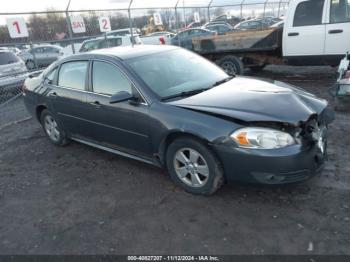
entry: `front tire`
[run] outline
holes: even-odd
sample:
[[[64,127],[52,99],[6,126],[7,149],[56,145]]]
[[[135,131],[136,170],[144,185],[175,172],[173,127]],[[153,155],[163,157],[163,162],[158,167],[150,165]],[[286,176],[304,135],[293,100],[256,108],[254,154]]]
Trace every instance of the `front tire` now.
[[[59,146],[63,146],[67,144],[68,140],[64,131],[52,113],[45,109],[41,114],[40,119],[43,128],[45,133],[51,142],[55,145]]]
[[[215,156],[206,145],[192,138],[180,138],[177,139],[169,145],[166,155],[166,161],[167,169],[173,181],[180,187],[186,191],[193,194],[210,195],[216,192],[223,184],[223,172],[220,163]]]

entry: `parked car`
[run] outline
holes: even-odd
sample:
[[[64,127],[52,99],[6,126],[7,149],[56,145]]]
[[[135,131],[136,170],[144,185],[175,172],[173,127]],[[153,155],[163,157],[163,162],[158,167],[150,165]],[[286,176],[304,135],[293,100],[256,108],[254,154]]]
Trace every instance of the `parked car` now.
[[[200,27],[202,24],[199,22],[192,22],[189,24],[184,28],[185,30],[188,29]]]
[[[227,14],[225,14],[217,17],[210,21],[210,23],[226,23],[230,25],[234,25],[242,21],[243,18],[234,16],[229,16],[228,18]]]
[[[84,41],[80,49],[79,48],[79,53],[81,53],[99,49],[114,47],[131,45],[132,44],[131,37],[129,36],[124,36],[116,37],[112,36],[109,36],[105,37],[100,37]],[[137,41],[140,42],[140,40]]]
[[[174,45],[180,46],[187,49],[192,50],[193,48],[192,42],[192,38],[197,37],[203,37],[213,35],[217,34],[216,33],[206,29],[198,28],[193,28],[195,29],[191,29],[185,30],[180,32],[171,39],[171,44]]]
[[[166,31],[163,31],[159,32],[155,32],[150,34],[146,36],[143,37],[149,37],[160,36],[164,36],[164,35],[172,37],[176,35],[175,34],[171,32]]]
[[[304,181],[319,171],[326,158],[328,124],[333,120],[326,101],[293,86],[281,83],[273,83],[245,77],[230,77],[221,68],[192,52],[173,46],[159,46],[142,45],[133,47],[121,47],[101,50],[65,58],[51,65],[42,75],[25,80],[24,101],[29,112],[39,120],[49,140],[56,145],[65,145],[70,139],[111,152],[166,168],[174,182],[187,191],[196,194],[212,194],[226,181],[238,180],[248,182],[270,184],[282,184]]]
[[[234,30],[232,26],[225,23],[217,23],[213,24],[209,24],[203,27],[205,29],[215,32],[220,35],[223,35]]]
[[[284,26],[284,21],[283,20],[276,23],[271,25],[270,28],[283,28]]]
[[[142,36],[141,39],[142,43],[144,44],[153,45],[166,44],[170,44],[171,42],[171,38],[175,36],[175,34],[170,32],[164,31],[160,32],[157,32],[150,34],[146,36]]]
[[[244,21],[234,26],[234,29],[237,30],[259,30],[267,28],[269,26],[268,24],[263,21],[265,20],[259,19],[251,19],[253,20]]]
[[[0,47],[0,50],[5,51],[10,51],[17,55],[22,51],[16,47],[9,46],[11,47]]]
[[[123,29],[113,30],[106,33],[107,36],[126,36],[131,35],[131,31],[130,28],[125,28]],[[133,35],[141,35],[141,30],[137,28],[133,28]]]
[[[227,25],[225,26],[234,28],[229,23],[221,21],[211,21],[203,25],[203,28],[205,28],[209,26],[216,25]]]
[[[32,70],[36,68],[37,67],[45,67],[49,65],[58,59],[60,59],[63,55],[63,48],[58,46],[50,45],[38,45],[40,46],[36,46],[29,50],[20,52],[19,55],[23,60],[27,66],[28,70]]]
[[[0,50],[0,94],[7,92],[18,93],[24,81],[27,76],[27,69],[23,61],[16,55],[12,51]]]
[[[268,26],[270,26],[277,23],[282,21],[282,19],[275,17],[270,16],[262,18],[261,17],[262,22],[266,24]]]

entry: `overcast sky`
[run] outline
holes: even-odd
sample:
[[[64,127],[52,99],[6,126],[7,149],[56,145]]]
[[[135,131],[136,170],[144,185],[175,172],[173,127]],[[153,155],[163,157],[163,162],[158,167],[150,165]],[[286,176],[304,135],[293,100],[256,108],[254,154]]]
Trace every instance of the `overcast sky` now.
[[[35,12],[45,11],[49,9],[53,9],[62,11],[66,9],[69,0],[1,0],[0,9],[0,13]],[[127,9],[129,5],[129,0],[71,0],[71,4],[69,10],[85,10],[108,9]],[[133,0],[132,8],[139,8],[137,9],[146,8],[174,8],[178,0]],[[179,0],[179,7],[185,6],[188,7],[207,7],[211,0]],[[229,5],[238,5],[243,1],[241,0],[212,0],[212,6]],[[27,19],[28,15],[0,15],[0,25],[6,24],[6,17],[16,17],[21,16]],[[243,0],[247,4],[256,3],[265,3],[266,0]],[[254,5],[246,5],[247,8],[255,9],[255,8],[259,9],[259,6],[254,7]],[[134,11],[132,15],[140,15],[140,11]],[[270,2],[278,3],[280,0],[267,0]],[[282,2],[286,2],[289,0],[281,0]]]
[[[69,0],[1,0],[0,9],[0,13],[11,12],[25,12],[44,11],[50,8],[58,10],[65,10]],[[75,10],[84,9],[102,9],[127,8],[130,0],[71,0],[71,9]],[[132,7],[136,8],[159,7],[174,7],[178,0],[134,0]],[[194,7],[205,6],[211,1],[209,0],[179,0],[179,4],[180,8],[182,5]],[[240,4],[242,0],[213,0],[212,5],[231,5]],[[244,0],[245,3],[262,3],[266,0]],[[268,0],[272,2],[277,2],[280,0]],[[285,1],[289,0],[282,0]]]

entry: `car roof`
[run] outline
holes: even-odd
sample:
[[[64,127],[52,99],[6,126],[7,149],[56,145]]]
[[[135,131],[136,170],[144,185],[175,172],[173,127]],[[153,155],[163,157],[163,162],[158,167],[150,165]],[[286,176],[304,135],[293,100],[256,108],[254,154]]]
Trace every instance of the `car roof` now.
[[[59,49],[63,47],[61,47],[56,45],[42,44],[43,45],[39,45],[33,46],[33,49],[47,47],[54,48],[58,48]]]
[[[91,54],[95,54],[113,56],[117,57],[123,60],[139,57],[147,55],[156,54],[161,52],[165,52],[180,49],[179,47],[168,45],[133,45],[135,46],[130,46],[116,47],[104,49],[96,50],[95,50],[89,53]]]
[[[122,39],[122,36],[102,36],[98,37],[85,40],[83,43],[98,41],[108,39]]]

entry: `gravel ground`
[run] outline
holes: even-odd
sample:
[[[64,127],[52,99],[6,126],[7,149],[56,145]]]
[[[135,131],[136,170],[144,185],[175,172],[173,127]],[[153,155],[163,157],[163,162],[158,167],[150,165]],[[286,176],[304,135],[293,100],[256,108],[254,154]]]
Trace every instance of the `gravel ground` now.
[[[332,125],[329,143],[329,160],[322,174],[302,184],[274,188],[236,184],[224,186],[218,193],[210,197],[192,196],[175,187],[163,170],[76,143],[60,148],[50,144],[36,120],[31,118],[24,109],[22,99],[18,99],[0,109],[0,254],[222,254],[350,254],[350,159],[349,155],[350,137],[350,113],[337,113],[335,121]],[[281,80],[298,85],[329,100],[327,89],[335,80],[335,70],[328,68],[269,67],[256,76]]]

